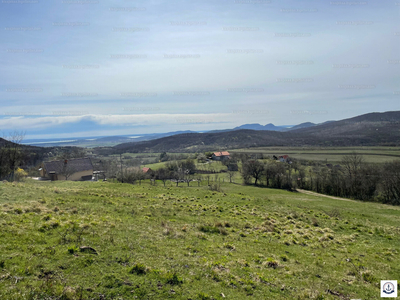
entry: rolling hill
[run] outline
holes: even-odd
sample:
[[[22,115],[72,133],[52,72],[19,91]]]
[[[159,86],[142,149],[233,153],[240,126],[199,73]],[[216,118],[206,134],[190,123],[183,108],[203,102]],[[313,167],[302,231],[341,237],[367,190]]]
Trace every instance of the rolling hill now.
[[[315,138],[328,140],[334,144],[339,143],[343,139],[351,139],[353,145],[357,146],[368,145],[393,146],[399,145],[400,133],[400,111],[391,111],[393,112],[375,113],[371,113],[347,119],[322,124],[306,128],[302,128],[290,131],[296,134],[317,137]]]
[[[307,124],[305,128],[294,129],[286,132],[262,130],[236,130],[223,132],[207,133],[198,133],[180,134],[144,142],[128,143],[121,144],[114,147],[115,152],[191,152],[253,147],[274,146],[378,146],[396,146],[400,145],[400,112],[373,113],[359,116],[352,118],[339,121],[333,121],[314,126]]]

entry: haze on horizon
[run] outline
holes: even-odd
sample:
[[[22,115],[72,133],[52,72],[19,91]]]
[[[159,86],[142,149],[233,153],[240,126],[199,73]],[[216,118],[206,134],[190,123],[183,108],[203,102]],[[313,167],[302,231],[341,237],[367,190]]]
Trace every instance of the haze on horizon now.
[[[0,131],[25,130],[27,138],[46,138],[138,134],[184,130],[207,130],[231,128],[247,123],[284,125],[342,119],[366,113],[398,110],[400,69],[400,2],[356,1],[279,1],[259,0],[183,1],[171,0],[127,1],[66,0],[49,3],[36,0],[3,0],[0,4],[1,42],[0,71]]]

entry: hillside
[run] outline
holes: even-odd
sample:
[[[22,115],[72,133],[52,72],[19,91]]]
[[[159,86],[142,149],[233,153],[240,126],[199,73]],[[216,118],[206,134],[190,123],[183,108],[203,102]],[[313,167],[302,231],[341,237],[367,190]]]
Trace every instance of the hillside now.
[[[304,140],[298,135],[273,131],[238,130],[234,131],[211,133],[200,133],[182,134],[144,142],[132,143],[126,143],[118,145],[113,148],[117,151],[128,152],[190,152],[205,151],[215,149],[241,148],[248,147],[273,146],[301,146]]]
[[[286,129],[286,131],[288,131],[304,128],[312,127],[316,125],[317,125],[317,124],[310,122],[304,122],[306,123],[302,123],[298,125],[296,125],[290,128]]]
[[[212,192],[206,186],[174,187],[150,186],[149,181],[138,185],[95,182],[28,182],[22,183],[0,183],[0,213],[2,225],[0,251],[0,299],[7,299],[191,299],[195,300],[250,299],[378,299],[380,279],[396,279],[400,271],[399,241],[400,212],[399,208],[373,203],[364,203],[226,183],[222,185],[223,192]]]
[[[386,145],[395,146],[399,145],[400,131],[400,111],[393,111],[395,112],[371,113],[347,119],[336,121],[301,129],[294,130],[291,132],[302,135],[313,136],[319,138],[326,138],[333,143],[338,143],[342,139],[353,139],[352,145]]]
[[[113,151],[120,152],[190,152],[214,150],[255,147],[280,146],[357,146],[400,146],[400,112],[388,112],[386,113],[373,113],[339,121],[332,121],[317,125],[305,124],[306,128],[296,129],[284,132],[279,131],[257,130],[238,130],[209,133],[198,133],[182,134],[144,142],[132,143],[126,143],[115,146]]]

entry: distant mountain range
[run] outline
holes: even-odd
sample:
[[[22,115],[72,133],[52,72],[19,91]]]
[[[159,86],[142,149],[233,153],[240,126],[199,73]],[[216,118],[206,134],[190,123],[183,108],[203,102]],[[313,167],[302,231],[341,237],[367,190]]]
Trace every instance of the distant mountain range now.
[[[180,134],[191,133],[199,133],[201,132],[186,130],[188,131],[179,131],[163,133],[120,135],[122,136],[108,136],[86,137],[74,137],[55,139],[27,139],[23,141],[23,144],[28,145],[44,147],[70,146],[87,147],[98,147],[107,146],[109,147],[124,143],[148,141],[161,138]],[[230,129],[203,131],[202,133],[217,133],[226,132],[244,129],[255,130],[284,131],[289,131],[294,129],[303,128],[316,125],[316,124],[308,122],[294,126],[290,125],[284,126],[276,126],[271,123],[264,125],[256,124],[246,124]]]
[[[275,125],[271,123],[264,125],[264,126],[257,123],[253,124],[245,124],[238,127],[236,127],[232,130],[248,129],[253,130],[261,130],[280,131],[289,130],[291,126],[275,126]]]
[[[329,121],[321,124],[305,123],[294,126],[286,131],[257,130],[241,129],[218,132],[194,133],[180,134],[144,142],[126,143],[118,145],[113,148],[115,152],[190,152],[214,150],[235,149],[251,147],[278,146],[400,146],[400,110],[395,112],[373,113],[363,115],[339,121]]]
[[[194,151],[198,149],[208,149],[261,146],[280,146],[289,145],[293,146],[306,145],[334,146],[343,145],[395,145],[399,143],[398,136],[400,132],[400,111],[380,113],[371,113],[339,121],[329,121],[318,124],[307,122],[292,126],[276,126],[271,123],[264,125],[256,124],[246,124],[230,129],[201,132],[187,131],[147,134],[136,134],[120,136],[110,136],[77,138],[29,140],[25,140],[24,144],[46,147],[63,146],[96,147],[114,147],[114,149],[123,149],[135,151]]]

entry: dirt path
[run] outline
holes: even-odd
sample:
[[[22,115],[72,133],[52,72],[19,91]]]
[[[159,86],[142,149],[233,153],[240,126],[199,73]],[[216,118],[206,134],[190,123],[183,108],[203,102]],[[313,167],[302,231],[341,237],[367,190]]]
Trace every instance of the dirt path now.
[[[311,191],[300,189],[295,189],[299,192],[304,194],[316,196],[329,198],[339,200],[347,201],[351,202],[355,202],[360,203],[360,201],[352,200],[344,198],[336,197],[323,194],[318,193]]]
[[[318,193],[311,191],[299,189],[296,189],[298,192],[309,195],[323,197],[339,200],[351,202],[362,203],[367,203],[376,204],[376,208],[383,209],[389,209],[400,210],[400,207],[386,204],[380,203],[369,202],[365,202],[343,198],[331,196],[323,194]]]

